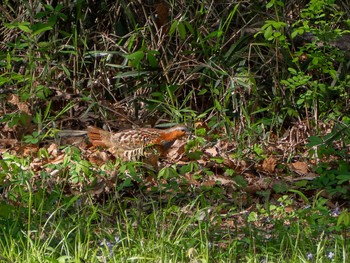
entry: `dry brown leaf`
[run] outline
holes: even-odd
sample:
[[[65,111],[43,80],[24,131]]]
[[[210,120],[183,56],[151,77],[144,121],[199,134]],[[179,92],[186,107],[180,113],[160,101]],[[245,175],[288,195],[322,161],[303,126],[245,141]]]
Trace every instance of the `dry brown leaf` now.
[[[292,206],[286,206],[285,209],[286,212],[289,213],[293,212],[294,210]]]
[[[52,164],[59,164],[63,163],[65,156],[66,155],[62,154],[58,156],[54,159],[49,162]]]
[[[48,148],[47,150],[49,154],[50,155],[54,157],[56,157],[58,153],[58,145],[54,143],[52,143]]]
[[[8,102],[17,106],[19,110],[29,115],[31,115],[31,112],[30,112],[28,104],[24,102],[21,102],[18,96],[14,94],[12,94]]]
[[[273,173],[277,164],[277,160],[273,157],[270,157],[266,159],[263,162],[262,167],[263,171],[270,173]]]
[[[16,139],[0,139],[0,144],[2,145],[14,147],[18,142],[18,140]]]
[[[301,175],[307,175],[308,173],[308,165],[304,162],[296,161],[298,162],[292,163],[291,163],[289,167],[290,167],[291,170]]]
[[[37,171],[41,170],[42,166],[43,166],[43,164],[42,160],[38,159],[40,158],[35,158],[30,164],[31,169]]]
[[[206,186],[211,187],[215,186],[216,182],[215,180],[209,180],[204,182],[203,181],[202,186]]]
[[[91,163],[94,164],[98,165],[99,166],[104,164],[110,159],[107,153],[105,152],[96,152],[94,153],[88,158]]]
[[[177,161],[180,159],[181,159],[185,152],[185,146],[187,142],[184,140],[179,139],[178,141],[177,139],[168,151],[166,155],[166,159],[169,161]]]
[[[30,145],[28,145],[23,148],[23,156],[31,156],[35,153],[37,153],[39,149],[38,145],[32,144]]]
[[[200,182],[198,180],[194,179],[194,174],[190,173],[186,173],[185,176],[185,178],[189,181],[187,182],[191,185],[200,186]]]
[[[219,152],[217,148],[216,147],[213,147],[209,148],[205,149],[205,150],[204,152],[210,156],[213,157],[215,157],[219,155]]]
[[[256,193],[258,191],[266,190],[267,189],[271,188],[271,182],[266,178],[259,178],[253,182],[249,183],[248,187],[246,189],[247,192],[251,194]]]
[[[236,182],[234,180],[227,176],[219,175],[215,175],[210,177],[214,182],[218,182],[222,185],[236,185]]]

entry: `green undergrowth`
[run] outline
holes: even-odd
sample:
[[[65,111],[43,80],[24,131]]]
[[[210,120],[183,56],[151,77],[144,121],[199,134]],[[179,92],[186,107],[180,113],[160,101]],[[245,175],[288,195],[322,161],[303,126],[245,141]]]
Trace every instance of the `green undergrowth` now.
[[[53,204],[50,209],[36,208],[30,202],[27,208],[22,208],[18,211],[12,211],[11,220],[2,226],[2,232],[0,236],[0,245],[2,260],[6,259],[10,262],[123,262],[127,261],[148,262],[224,262],[280,262],[346,262],[347,250],[346,236],[322,224],[322,220],[329,219],[329,215],[324,215],[320,223],[312,222],[314,215],[298,218],[303,211],[296,211],[296,215],[280,215],[279,219],[266,217],[263,210],[255,213],[247,212],[226,226],[222,226],[223,222],[241,211],[232,208],[228,211],[228,215],[219,213],[203,200],[204,196],[200,195],[193,200],[189,200],[183,205],[178,204],[171,198],[163,205],[156,198],[143,201],[138,198],[124,198],[103,205],[95,203],[88,197],[77,196],[64,198],[64,202]],[[2,211],[2,221],[8,219]],[[41,201],[47,201],[48,196]],[[264,217],[260,222],[259,217]]]
[[[327,205],[327,199],[318,194],[312,199],[308,199],[301,191],[288,191],[277,199],[268,199],[249,207],[236,199],[229,198],[222,188],[220,193],[213,187],[195,187],[174,181],[179,175],[174,168],[171,176],[165,176],[166,172],[160,172],[162,184],[148,188],[144,173],[131,169],[130,163],[115,172],[120,181],[102,194],[84,191],[72,193],[66,189],[71,184],[84,181],[62,181],[55,175],[42,171],[39,176],[44,180],[33,180],[34,170],[22,168],[27,167],[33,157],[21,158],[6,155],[1,165],[12,172],[1,189],[4,198],[0,203],[0,222],[1,226],[0,241],[1,261],[8,262],[198,262],[347,262],[349,246],[347,241],[350,218],[346,211],[340,214],[339,208],[330,209]],[[59,167],[70,175],[76,174],[78,164],[72,161],[68,169],[63,164]],[[116,163],[111,163],[97,170],[92,170],[97,178],[97,172],[105,176]],[[87,177],[86,170],[79,170],[78,175]],[[301,207],[299,199],[304,201]],[[56,180],[54,185],[50,179]]]

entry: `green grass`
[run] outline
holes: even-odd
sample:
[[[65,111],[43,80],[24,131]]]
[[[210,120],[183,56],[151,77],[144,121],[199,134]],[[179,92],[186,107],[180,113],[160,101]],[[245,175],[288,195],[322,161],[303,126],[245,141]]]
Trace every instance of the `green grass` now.
[[[75,147],[61,151],[70,160],[51,166],[47,163],[41,171],[33,170],[34,157],[17,157],[7,153],[0,162],[2,169],[0,176],[8,178],[1,189],[3,199],[0,203],[0,262],[344,262],[348,259],[347,224],[338,222],[338,216],[332,216],[327,204],[328,200],[316,194],[312,201],[297,190],[290,191],[278,198],[263,199],[254,197],[249,203],[242,203],[238,195],[245,192],[237,192],[232,198],[224,186],[200,187],[187,184],[182,180],[182,176],[173,169],[172,176],[158,179],[158,186],[149,187],[142,172],[130,162],[116,170],[117,164],[108,163],[97,169],[91,164],[83,169],[79,168],[86,163]],[[101,194],[87,193],[86,187],[72,195],[72,189],[91,182],[92,178],[105,177],[114,172],[118,179],[115,185]],[[52,175],[51,170],[60,170]],[[70,176],[76,179],[70,181]]]
[[[336,218],[331,217],[323,199],[315,200],[313,206],[297,209],[287,213],[285,207],[294,204],[292,197],[286,195],[279,199],[279,206],[270,204],[268,210],[258,204],[250,210],[244,210],[242,204],[229,203],[225,198],[215,200],[208,190],[183,191],[179,188],[167,193],[163,191],[149,190],[143,187],[132,194],[125,189],[102,196],[83,194],[72,195],[64,194],[64,189],[56,186],[49,192],[46,186],[36,187],[25,180],[25,174],[34,172],[29,169],[21,174],[23,181],[15,181],[5,190],[8,202],[1,202],[0,225],[2,230],[0,234],[0,262],[346,262],[346,251],[350,248],[346,241],[346,236],[336,224]]]
[[[326,236],[321,234],[320,239],[310,246],[308,238],[299,236],[306,236],[304,231],[300,230],[297,236],[286,233],[280,243],[268,238],[262,243],[257,242],[252,232],[242,233],[236,236],[232,231],[220,229],[213,226],[209,217],[199,220],[206,209],[200,209],[194,206],[189,213],[182,212],[178,206],[169,206],[159,209],[153,208],[149,214],[116,208],[112,216],[103,212],[102,208],[93,207],[89,206],[84,206],[78,211],[67,213],[56,209],[43,223],[39,217],[25,230],[16,231],[10,226],[10,231],[1,233],[0,248],[2,252],[2,257],[7,259],[11,262],[175,262],[347,262],[341,259],[346,250],[344,246],[345,242],[338,236]],[[329,253],[334,253],[333,261],[328,259]],[[183,210],[191,208],[187,206]]]

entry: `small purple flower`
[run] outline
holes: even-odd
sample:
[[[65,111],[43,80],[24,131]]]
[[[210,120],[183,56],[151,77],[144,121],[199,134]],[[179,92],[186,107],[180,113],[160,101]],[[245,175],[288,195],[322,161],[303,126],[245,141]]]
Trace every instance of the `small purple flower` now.
[[[114,244],[109,241],[105,239],[104,240],[100,242],[100,245],[105,247],[107,248],[110,255],[111,256],[113,256],[113,250]]]
[[[334,252],[330,251],[332,252],[330,252],[327,254],[327,258],[331,260],[333,259],[335,255]]]
[[[338,217],[341,213],[340,208],[337,203],[336,206],[331,210],[330,215],[333,217]]]
[[[307,252],[307,260],[312,260],[314,255],[313,254],[309,252],[308,254]]]

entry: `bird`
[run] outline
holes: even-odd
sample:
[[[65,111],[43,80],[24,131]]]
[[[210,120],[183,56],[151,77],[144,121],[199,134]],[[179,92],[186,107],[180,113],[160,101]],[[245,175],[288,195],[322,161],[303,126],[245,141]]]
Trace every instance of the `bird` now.
[[[159,157],[165,157],[167,152],[176,140],[181,138],[189,134],[189,130],[187,126],[183,125],[177,125],[168,129],[146,128],[127,129],[114,133],[92,126],[87,126],[87,131],[89,140],[93,146],[100,146],[106,148],[112,155],[125,161],[129,161],[148,160],[153,166],[158,161]]]

